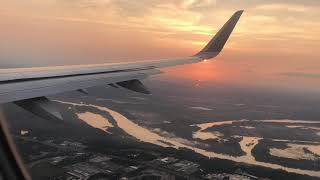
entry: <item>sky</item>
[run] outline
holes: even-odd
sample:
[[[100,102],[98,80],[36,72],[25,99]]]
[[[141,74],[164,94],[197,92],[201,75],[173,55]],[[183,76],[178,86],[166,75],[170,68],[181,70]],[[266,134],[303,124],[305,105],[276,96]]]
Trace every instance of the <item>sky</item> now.
[[[300,89],[317,92],[320,87],[320,0],[171,0],[141,0],[137,1],[127,0],[1,0],[0,5],[0,67],[16,67],[98,63],[128,61],[145,60],[187,56],[192,55],[201,49],[236,10],[244,9],[245,11],[224,50],[214,61],[188,66],[166,69],[169,75],[178,79],[189,79],[197,81],[203,81],[218,82],[276,88]]]

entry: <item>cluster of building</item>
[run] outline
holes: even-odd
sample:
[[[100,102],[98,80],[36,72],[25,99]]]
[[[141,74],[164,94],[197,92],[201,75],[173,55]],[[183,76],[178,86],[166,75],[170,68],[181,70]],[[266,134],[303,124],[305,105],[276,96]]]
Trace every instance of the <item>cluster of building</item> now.
[[[243,180],[256,179],[260,179],[256,177],[239,170],[232,174],[223,173],[219,174],[207,174],[201,169],[199,164],[186,160],[173,157],[163,157],[162,153],[152,152],[148,152],[138,149],[130,149],[120,150],[114,153],[101,154],[90,152],[86,149],[87,147],[81,143],[68,141],[59,142],[55,142],[52,140],[45,140],[41,141],[33,138],[23,138],[22,140],[37,144],[37,146],[31,145],[38,148],[38,153],[32,154],[28,154],[38,158],[34,159],[29,158],[30,162],[38,161],[41,163],[48,163],[44,167],[49,168],[60,169],[58,174],[53,174],[51,179],[58,180],[87,180],[110,179],[133,180],[146,179],[172,180],[179,179],[205,179],[209,180],[218,179]]]
[[[205,179],[210,180],[268,180],[270,179],[264,178],[260,178],[253,175],[249,174],[245,172],[240,169],[237,169],[233,174],[227,173],[211,173],[204,176]]]
[[[66,146],[71,147],[83,149],[87,148],[88,147],[79,142],[72,142],[68,141],[64,141],[59,145],[64,146]]]
[[[175,171],[179,172],[189,175],[194,173],[198,171],[200,166],[200,165],[193,162],[187,161],[188,160],[184,160],[180,161],[171,165],[170,167],[174,170],[177,170]]]
[[[189,175],[199,170],[199,165],[195,163],[188,161],[184,160],[180,160],[172,157],[159,158],[152,161],[146,164],[140,164],[134,165],[130,164],[126,165],[120,165],[114,162],[113,158],[117,159],[117,157],[113,157],[102,155],[92,155],[84,161],[79,161],[76,163],[70,164],[71,163],[70,159],[74,159],[76,155],[64,156],[60,156],[52,158],[50,162],[53,165],[57,166],[62,165],[64,169],[66,169],[65,173],[55,178],[58,179],[79,180],[94,179],[94,177],[117,177],[123,180],[128,179],[150,179],[148,178],[157,179],[170,179],[174,180],[176,175]],[[69,165],[65,166],[63,165],[69,158]],[[83,154],[80,156],[84,156],[87,154]],[[79,155],[81,153],[76,153]]]
[[[242,175],[234,174],[222,173],[220,174],[207,174],[205,177],[206,179],[211,180],[251,180],[250,178]]]
[[[162,158],[159,158],[153,161],[156,164],[162,165],[164,167],[174,171],[182,173],[188,175],[192,174],[200,170],[200,165],[196,163],[190,161],[184,160],[180,160],[176,158],[172,157],[166,157]]]
[[[66,169],[65,173],[55,177],[55,180],[65,180],[63,179],[72,180],[84,180],[107,179],[119,179],[123,180],[144,179],[174,180],[176,175],[169,173],[162,169],[162,170],[157,169],[144,164],[136,165],[121,165],[114,162],[112,157],[103,155],[95,155],[91,154],[90,158],[84,161],[79,162],[62,167]],[[65,156],[56,157],[51,159],[51,164],[56,166],[63,165],[61,164],[66,158]]]
[[[112,174],[118,170],[123,167],[114,163],[110,161],[112,158],[105,156],[101,155],[83,154],[84,155],[82,156],[87,158],[80,160],[79,158],[78,160],[73,162],[69,161],[66,166],[61,159],[58,157],[52,158],[51,164],[55,165],[56,166],[62,166],[65,171],[63,174],[60,174],[55,177],[56,180],[65,180],[63,179],[72,180],[86,180],[92,177],[97,176],[107,176]],[[61,160],[57,163],[57,159]],[[66,159],[65,156],[63,159]],[[66,158],[70,158],[70,155],[69,157]]]
[[[59,165],[61,166],[72,163],[82,161],[88,158],[89,154],[80,152],[76,152],[78,153],[74,153],[66,155],[58,156],[51,158],[52,159],[48,162],[52,165]]]

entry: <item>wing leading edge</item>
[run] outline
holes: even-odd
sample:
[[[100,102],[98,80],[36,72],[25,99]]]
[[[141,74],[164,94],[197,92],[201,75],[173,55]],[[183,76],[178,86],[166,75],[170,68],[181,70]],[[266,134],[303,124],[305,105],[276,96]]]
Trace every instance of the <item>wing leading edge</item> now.
[[[243,12],[243,10],[234,13],[231,17],[218,32],[200,52],[192,56],[184,58],[159,60],[155,61],[144,61],[125,63],[115,63],[86,65],[64,66],[51,67],[29,68],[5,69],[0,69],[0,103],[13,102],[19,106],[37,115],[46,119],[50,119],[50,113],[53,119],[61,119],[61,116],[46,97],[46,96],[60,93],[68,91],[76,91],[87,94],[86,88],[96,86],[109,84],[113,87],[120,87],[147,94],[150,93],[139,80],[160,72],[157,68],[193,63],[212,58],[218,55],[222,50]]]

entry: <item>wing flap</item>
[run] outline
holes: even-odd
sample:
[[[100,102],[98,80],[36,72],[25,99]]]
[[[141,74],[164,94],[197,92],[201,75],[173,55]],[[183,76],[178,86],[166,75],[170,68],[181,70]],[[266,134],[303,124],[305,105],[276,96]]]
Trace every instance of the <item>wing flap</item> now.
[[[20,107],[36,115],[45,119],[57,122],[61,122],[63,118],[56,106],[47,98],[45,97],[36,97],[38,98],[34,98],[25,100],[15,101],[14,103]]]
[[[124,88],[137,92],[145,94],[150,94],[150,91],[144,86],[142,82],[136,79],[132,79],[134,80],[131,80],[119,82],[116,84]]]

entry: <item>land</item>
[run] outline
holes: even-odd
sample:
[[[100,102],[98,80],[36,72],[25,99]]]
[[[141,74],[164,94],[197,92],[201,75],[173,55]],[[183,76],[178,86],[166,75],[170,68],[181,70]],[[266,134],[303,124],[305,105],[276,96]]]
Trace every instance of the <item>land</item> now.
[[[168,85],[147,83],[153,93],[152,97],[116,89],[104,89],[98,88],[90,89],[90,96],[84,96],[80,94],[68,93],[52,97],[62,113],[66,122],[56,123],[45,120],[31,114],[11,104],[7,104],[3,107],[22,156],[34,179],[79,179],[83,178],[98,179],[148,179],[152,178],[157,179],[221,179],[231,177],[235,179],[315,179],[319,177],[264,166],[241,161],[233,161],[249,154],[244,150],[248,147],[252,148],[250,152],[255,161],[316,172],[320,171],[319,155],[303,147],[303,155],[311,159],[298,159],[302,157],[279,157],[271,154],[270,150],[275,148],[279,151],[288,149],[290,144],[309,146],[320,146],[320,139],[318,134],[319,123],[310,123],[318,121],[319,113],[315,107],[320,101],[316,98],[296,97],[291,94],[287,94],[264,92],[252,92],[236,89],[229,92],[224,89],[206,89],[202,90],[192,89],[182,90],[175,86],[170,86],[170,91],[165,90]],[[117,119],[109,113],[90,105],[105,107],[122,115],[138,126],[162,137],[188,146],[175,148],[169,141],[163,141],[168,147],[160,146],[154,143],[149,143],[130,134],[126,129],[119,127]],[[109,122],[112,126],[105,131],[100,128],[94,128],[78,115],[82,113],[89,113],[100,116]],[[207,127],[202,132],[207,133],[220,132],[219,138],[197,139],[193,135],[200,130],[199,125],[211,122],[227,122],[234,121],[234,123]],[[218,153],[232,158],[226,159],[215,157],[210,157],[194,151],[190,147],[198,148],[205,151]],[[263,120],[286,120],[297,121],[293,123],[263,122]],[[251,139],[257,138],[257,144],[250,142],[243,146],[242,142],[244,138]],[[65,104],[57,101],[69,102],[86,105],[82,106]],[[295,123],[303,120],[308,122]],[[211,94],[217,95],[212,98]]]

